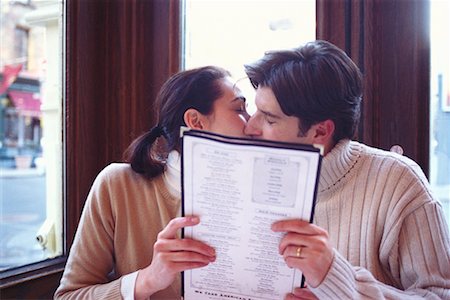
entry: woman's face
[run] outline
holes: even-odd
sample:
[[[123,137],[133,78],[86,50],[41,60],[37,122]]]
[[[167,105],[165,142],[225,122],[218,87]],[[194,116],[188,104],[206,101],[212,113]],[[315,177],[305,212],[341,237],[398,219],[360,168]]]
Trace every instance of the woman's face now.
[[[230,78],[221,79],[220,81],[223,93],[222,97],[215,100],[212,112],[206,116],[205,124],[203,129],[212,132],[229,136],[240,137],[245,137],[244,130],[246,124],[250,117],[247,112],[245,99],[240,90],[236,87],[234,85]]]

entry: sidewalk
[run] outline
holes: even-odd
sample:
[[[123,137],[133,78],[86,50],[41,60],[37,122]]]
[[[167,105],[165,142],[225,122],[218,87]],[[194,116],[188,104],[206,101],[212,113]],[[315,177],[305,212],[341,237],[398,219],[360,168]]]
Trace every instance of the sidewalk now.
[[[0,168],[0,178],[6,178],[25,177],[29,177],[40,176],[45,174],[45,170],[42,168],[22,168],[24,169],[16,168]]]

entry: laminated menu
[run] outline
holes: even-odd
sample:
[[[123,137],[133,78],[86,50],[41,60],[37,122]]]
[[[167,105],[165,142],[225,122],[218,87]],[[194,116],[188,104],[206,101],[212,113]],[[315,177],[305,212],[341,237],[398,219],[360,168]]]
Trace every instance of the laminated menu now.
[[[183,228],[183,237],[202,241],[216,249],[216,260],[205,267],[185,271],[182,275],[182,293],[184,300],[239,299],[243,300],[284,299],[285,295],[303,284],[302,273],[298,270],[289,268],[277,250],[283,233],[274,233],[270,228],[272,223],[279,220],[298,219],[312,221],[322,155],[318,148],[311,145],[295,144],[243,138],[233,138],[196,130],[188,130],[182,134],[182,216],[194,215],[200,217],[200,225]]]

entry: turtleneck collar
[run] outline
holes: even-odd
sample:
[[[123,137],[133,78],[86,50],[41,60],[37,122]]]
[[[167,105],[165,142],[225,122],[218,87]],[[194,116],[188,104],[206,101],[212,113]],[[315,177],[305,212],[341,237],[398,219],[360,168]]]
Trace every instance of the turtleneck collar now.
[[[351,177],[350,171],[355,167],[361,157],[362,145],[356,142],[351,141],[347,139],[343,139],[337,143],[333,149],[323,158],[321,168],[318,192],[320,193],[329,191],[331,192],[340,187],[340,185]]]
[[[174,197],[181,198],[181,164],[180,155],[175,149],[169,153],[167,160],[165,173],[163,173],[164,177],[164,181],[171,195],[176,196]]]

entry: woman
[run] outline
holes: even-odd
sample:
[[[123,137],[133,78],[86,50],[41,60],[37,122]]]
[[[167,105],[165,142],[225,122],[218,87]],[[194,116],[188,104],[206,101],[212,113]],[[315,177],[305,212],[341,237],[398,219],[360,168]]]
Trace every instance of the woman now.
[[[179,73],[170,78],[163,86],[157,98],[158,124],[133,142],[126,152],[127,163],[109,165],[98,175],[89,193],[69,257],[60,285],[54,298],[101,299],[147,299],[180,299],[180,284],[179,275],[181,271],[205,266],[216,259],[213,248],[199,241],[178,238],[179,228],[198,225],[199,219],[195,217],[180,217],[180,164],[179,155],[180,143],[179,134],[181,126],[235,136],[244,136],[244,126],[249,117],[245,108],[245,99],[231,82],[229,73],[221,68],[209,66]]]

